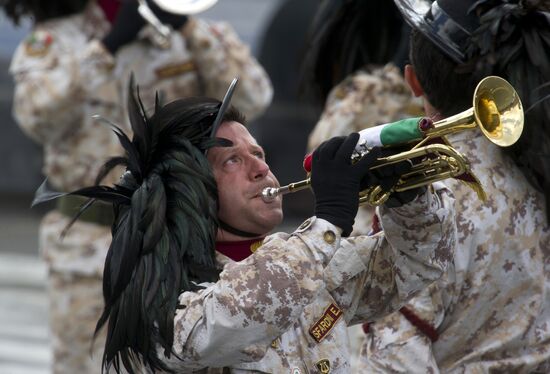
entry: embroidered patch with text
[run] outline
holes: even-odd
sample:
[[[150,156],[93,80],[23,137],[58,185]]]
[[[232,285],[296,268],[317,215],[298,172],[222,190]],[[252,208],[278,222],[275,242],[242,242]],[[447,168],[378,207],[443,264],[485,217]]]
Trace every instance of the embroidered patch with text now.
[[[327,308],[321,317],[314,325],[310,327],[309,332],[312,337],[319,343],[330,331],[343,314],[341,310],[335,303],[331,303]]]

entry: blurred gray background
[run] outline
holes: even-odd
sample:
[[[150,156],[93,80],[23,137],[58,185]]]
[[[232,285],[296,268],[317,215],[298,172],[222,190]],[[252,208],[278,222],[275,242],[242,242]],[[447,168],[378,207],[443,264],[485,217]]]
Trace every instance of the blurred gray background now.
[[[43,179],[41,172],[42,156],[40,147],[27,138],[16,125],[11,114],[13,83],[8,71],[12,54],[19,41],[28,33],[29,25],[14,28],[1,14],[0,19],[0,116],[1,120],[0,151],[0,374],[48,374],[50,358],[47,324],[47,300],[44,287],[46,270],[38,255],[37,238],[40,217],[51,207],[47,205],[30,210],[30,204],[35,190]],[[216,6],[201,15],[205,18],[229,21],[236,29],[242,39],[250,45],[253,53],[266,69],[272,80],[275,91],[274,101],[265,114],[250,125],[251,132],[266,149],[269,164],[281,183],[285,184],[303,179],[304,173],[301,166],[306,146],[307,137],[319,113],[300,99],[298,94],[299,62],[303,52],[307,26],[319,0],[220,0]],[[284,198],[285,222],[279,229],[287,232],[312,213],[312,198],[310,192],[304,191]]]

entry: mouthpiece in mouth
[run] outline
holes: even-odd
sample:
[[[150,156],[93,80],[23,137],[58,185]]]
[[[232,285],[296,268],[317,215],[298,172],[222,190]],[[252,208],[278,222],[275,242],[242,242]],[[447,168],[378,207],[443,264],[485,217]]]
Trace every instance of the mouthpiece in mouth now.
[[[278,189],[276,188],[271,187],[267,187],[263,189],[261,195],[263,201],[266,202],[272,202],[277,196]]]

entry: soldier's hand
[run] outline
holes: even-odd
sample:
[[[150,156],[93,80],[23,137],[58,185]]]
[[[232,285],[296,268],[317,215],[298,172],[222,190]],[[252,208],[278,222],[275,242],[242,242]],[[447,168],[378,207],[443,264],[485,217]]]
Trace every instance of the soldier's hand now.
[[[358,209],[360,182],[371,165],[376,159],[376,152],[366,156],[355,164],[351,164],[351,155],[359,139],[359,134],[354,133],[346,137],[335,137],[321,144],[315,151],[312,156],[311,184],[315,197],[315,216],[325,219],[343,230],[342,236],[348,236],[353,228],[354,219]]]
[[[404,161],[374,169],[367,172],[361,182],[360,187],[362,191],[372,186],[380,186],[383,191],[387,192],[392,190],[404,174],[408,173],[412,167],[412,163],[408,161]],[[393,192],[384,205],[391,208],[398,207],[410,202],[425,190],[424,186],[417,188],[401,192]],[[375,152],[377,158],[386,157],[402,151],[396,148],[386,149],[375,147],[369,153]]]
[[[115,20],[109,32],[102,40],[103,43],[109,52],[114,55],[118,49],[136,39],[139,32],[146,23],[145,19],[138,12],[138,0],[126,0],[121,2],[121,4]]]

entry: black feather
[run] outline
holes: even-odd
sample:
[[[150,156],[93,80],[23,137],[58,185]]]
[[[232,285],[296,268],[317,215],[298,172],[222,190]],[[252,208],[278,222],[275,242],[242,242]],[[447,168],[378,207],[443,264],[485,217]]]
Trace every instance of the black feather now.
[[[550,208],[550,165],[547,161],[550,156],[550,100],[545,99],[550,93],[548,83],[550,79],[550,3],[546,0],[479,0],[469,10],[479,17],[479,28],[474,32],[466,54],[470,60],[465,64],[466,69],[476,69],[484,75],[496,75],[506,78],[517,91],[525,108],[525,126],[521,137],[517,143],[503,150],[521,170],[532,186],[545,194],[547,204]],[[550,220],[550,209],[547,209],[547,215]]]
[[[166,357],[172,355],[174,316],[178,303],[178,297],[181,292],[196,289],[199,283],[218,280],[219,274],[215,261],[215,236],[217,229],[217,187],[203,150],[211,147],[232,145],[227,139],[210,139],[212,124],[220,106],[219,100],[193,98],[181,100],[161,106],[157,94],[154,115],[147,117],[139,95],[135,96],[132,78],[127,107],[134,137],[130,140],[117,125],[110,124],[125,151],[125,156],[108,160],[100,174],[101,178],[118,165],[126,165],[127,170],[115,187],[93,186],[72,193],[113,203],[115,208],[115,219],[112,242],[105,262],[103,287],[105,307],[96,327],[96,333],[107,324],[107,337],[103,359],[105,369],[113,368],[117,373],[124,369],[133,374],[144,364],[152,371],[168,369],[157,355],[157,348],[162,348]]]
[[[181,292],[197,290],[200,283],[216,281],[220,276],[215,260],[215,236],[218,228],[217,213],[217,186],[205,154],[206,150],[218,146],[226,147],[233,145],[229,140],[211,137],[213,125],[221,104],[218,100],[203,98],[190,98],[176,101],[163,106],[156,94],[154,115],[148,117],[138,94],[134,96],[134,80],[131,76],[128,103],[129,119],[133,134],[132,140],[116,125],[101,117],[95,117],[107,124],[117,136],[126,154],[107,161],[96,176],[96,185],[67,193],[52,191],[45,180],[36,193],[33,205],[67,195],[79,195],[89,199],[65,229],[64,234],[84,211],[98,200],[112,204],[115,218],[112,228],[112,241],[105,260],[103,283],[104,309],[97,323],[94,337],[106,324],[107,334],[103,358],[103,369],[108,371],[112,368],[117,373],[124,369],[130,373],[141,372],[142,366],[147,366],[150,371],[169,370],[157,354],[157,349],[162,347],[165,357],[171,357],[174,329],[174,317],[178,304],[178,297]],[[98,185],[107,174],[120,165],[126,166],[126,171],[113,187]]]

